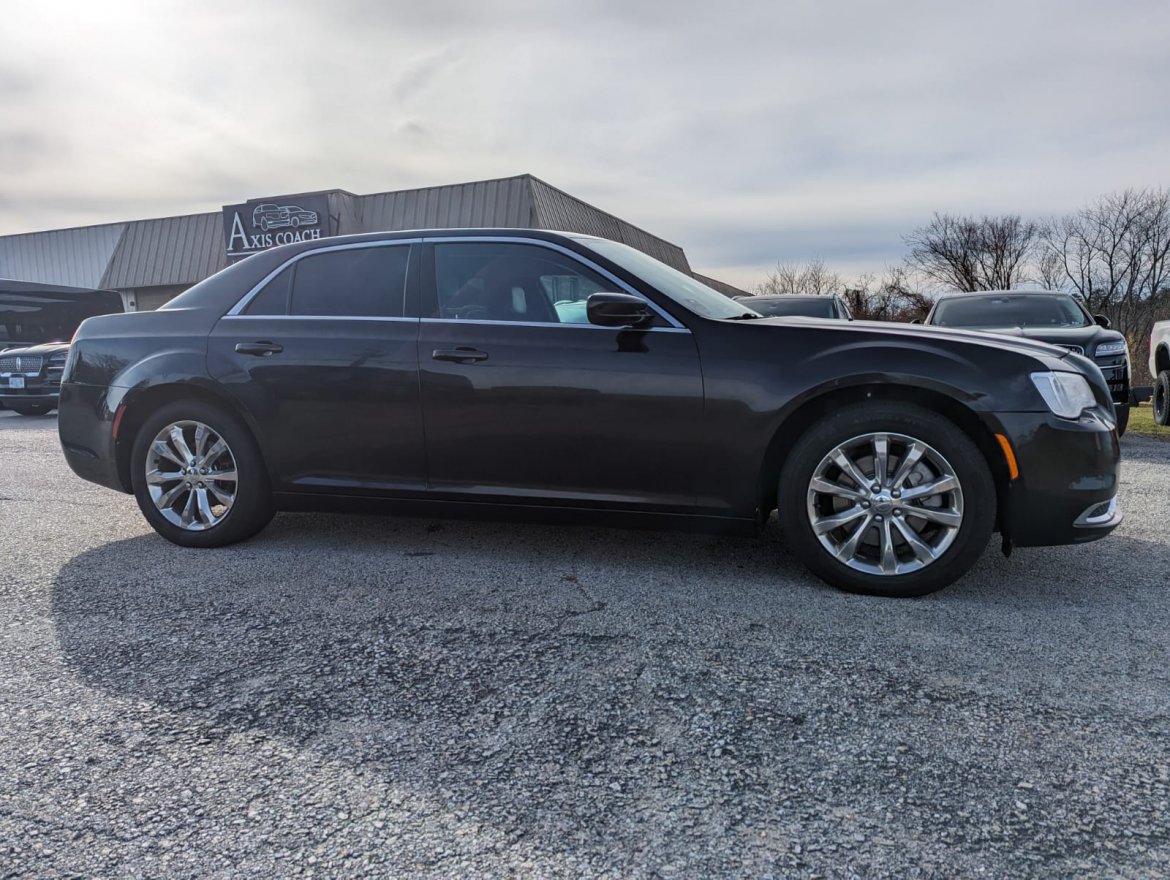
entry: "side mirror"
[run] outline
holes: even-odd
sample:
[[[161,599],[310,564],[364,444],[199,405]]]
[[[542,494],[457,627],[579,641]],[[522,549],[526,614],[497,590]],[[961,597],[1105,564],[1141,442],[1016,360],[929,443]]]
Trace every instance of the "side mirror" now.
[[[639,297],[623,293],[600,292],[590,295],[586,302],[586,312],[589,322],[596,325],[610,327],[636,327],[651,322],[655,315],[647,302]]]
[[[1100,326],[1107,329],[1111,328],[1111,322],[1109,318],[1099,314],[1094,316],[1095,322]]]

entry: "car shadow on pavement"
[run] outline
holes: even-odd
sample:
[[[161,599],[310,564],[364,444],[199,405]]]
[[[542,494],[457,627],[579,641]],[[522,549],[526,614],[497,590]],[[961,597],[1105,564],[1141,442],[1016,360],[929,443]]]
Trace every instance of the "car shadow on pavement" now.
[[[217,551],[184,551],[149,534],[101,546],[74,557],[58,572],[53,589],[53,618],[66,665],[89,686],[179,715],[184,734],[210,745],[239,733],[273,735],[364,772],[451,813],[475,818],[506,840],[526,839],[546,853],[574,846],[635,854],[674,838],[688,848],[688,870],[716,872],[734,850],[742,868],[794,858],[785,833],[760,838],[760,828],[799,830],[801,810],[829,810],[852,790],[850,809],[880,815],[895,781],[903,797],[955,815],[970,798],[1000,790],[1009,800],[1021,771],[1002,743],[946,738],[972,725],[971,706],[988,699],[988,681],[1030,658],[1044,666],[993,699],[1019,705],[1023,725],[1049,723],[1038,694],[1068,674],[1068,659],[1037,636],[1055,606],[1091,606],[1110,594],[1085,569],[1094,557],[1081,548],[1034,551],[1004,561],[991,550],[964,581],[926,601],[898,602],[839,594],[807,576],[786,553],[774,527],[760,540],[597,529],[317,515],[284,515],[254,541]],[[892,781],[885,758],[911,749],[947,751],[939,767]],[[883,832],[901,845],[934,835],[933,818],[902,817]],[[1166,547],[1122,539],[1103,543],[1112,558],[1145,560]],[[841,760],[842,748],[876,756],[873,763]],[[928,725],[938,745],[923,745],[917,725]],[[943,792],[937,786],[954,765],[963,765]],[[863,864],[879,864],[889,850],[877,847]],[[1116,625],[1098,619],[1093,632]]]

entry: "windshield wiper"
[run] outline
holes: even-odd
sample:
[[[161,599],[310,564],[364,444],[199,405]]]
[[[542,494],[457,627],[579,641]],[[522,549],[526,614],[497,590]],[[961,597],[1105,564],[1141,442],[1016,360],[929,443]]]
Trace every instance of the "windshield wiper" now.
[[[764,316],[754,313],[744,313],[740,315],[728,317],[727,320],[750,320],[762,318]]]

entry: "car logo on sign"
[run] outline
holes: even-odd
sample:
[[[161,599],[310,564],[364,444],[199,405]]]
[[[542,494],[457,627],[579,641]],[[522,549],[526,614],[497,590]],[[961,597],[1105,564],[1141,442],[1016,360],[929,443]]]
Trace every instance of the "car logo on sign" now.
[[[279,205],[272,203],[265,203],[257,206],[253,212],[253,226],[257,227],[266,232],[273,229],[286,228],[297,228],[301,226],[312,226],[318,223],[318,213],[295,205]]]

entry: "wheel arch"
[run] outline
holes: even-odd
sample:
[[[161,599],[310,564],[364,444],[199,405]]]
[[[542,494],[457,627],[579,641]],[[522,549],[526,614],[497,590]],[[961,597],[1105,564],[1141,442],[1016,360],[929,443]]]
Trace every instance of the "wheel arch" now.
[[[1161,342],[1156,349],[1154,359],[1155,366],[1154,373],[1155,380],[1159,372],[1164,371],[1170,371],[1170,344],[1165,342]]]
[[[981,451],[991,471],[996,490],[997,528],[1005,519],[1005,509],[1010,481],[1008,466],[994,433],[975,411],[959,400],[937,389],[890,383],[864,383],[852,386],[826,390],[803,401],[787,415],[777,428],[766,451],[759,478],[759,513],[762,521],[776,508],[781,470],[786,457],[804,430],[825,416],[846,406],[876,400],[886,400],[916,404],[945,417],[967,434]]]
[[[259,446],[260,436],[256,425],[247,410],[232,398],[209,384],[193,382],[181,382],[145,386],[127,392],[117,406],[122,412],[119,422],[115,446],[117,474],[124,491],[132,493],[131,456],[136,437],[149,416],[163,406],[179,400],[196,400],[222,408],[241,420]]]

